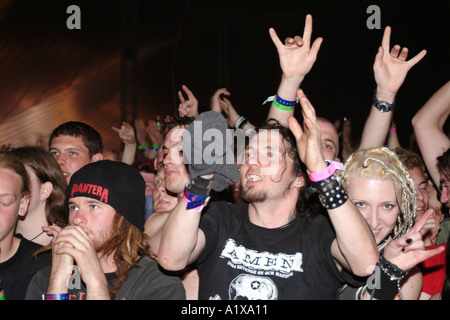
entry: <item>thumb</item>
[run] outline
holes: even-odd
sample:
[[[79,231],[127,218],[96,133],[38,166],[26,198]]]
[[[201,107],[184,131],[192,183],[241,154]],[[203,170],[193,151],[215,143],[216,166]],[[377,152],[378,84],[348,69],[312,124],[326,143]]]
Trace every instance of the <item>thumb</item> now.
[[[378,49],[378,51],[375,57],[374,66],[374,67],[379,66],[380,66],[382,62],[382,58],[384,54],[384,50],[382,46],[381,45]]]

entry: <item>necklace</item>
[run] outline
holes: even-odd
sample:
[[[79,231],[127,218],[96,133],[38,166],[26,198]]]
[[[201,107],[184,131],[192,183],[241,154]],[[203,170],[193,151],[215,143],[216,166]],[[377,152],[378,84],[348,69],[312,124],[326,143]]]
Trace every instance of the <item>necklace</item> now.
[[[40,233],[30,240],[31,241],[35,240],[37,238],[45,232],[43,231],[40,232]]]

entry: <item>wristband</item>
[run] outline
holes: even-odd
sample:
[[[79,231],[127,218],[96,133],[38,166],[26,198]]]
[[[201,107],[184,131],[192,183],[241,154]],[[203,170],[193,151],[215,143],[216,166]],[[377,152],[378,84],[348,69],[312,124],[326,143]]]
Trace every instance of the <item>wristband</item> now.
[[[400,281],[408,274],[409,270],[404,271],[384,258],[384,248],[380,252],[380,257],[377,266],[382,272],[380,272],[380,283],[378,289],[373,291],[372,295],[373,297],[380,300],[384,299],[387,300],[392,300],[397,292],[399,293],[401,299],[404,299],[400,286]]]
[[[279,109],[283,111],[290,111],[294,109],[294,107],[286,106],[283,105],[276,101],[273,101],[274,106]]]
[[[317,182],[311,181],[311,186],[318,191],[319,195],[319,199],[323,207],[328,210],[337,208],[344,204],[348,200],[348,195],[346,191],[341,184],[341,180],[334,173],[330,178]]]
[[[312,173],[307,170],[308,176],[310,180],[310,181],[315,182],[321,181],[329,178],[338,170],[343,170],[344,168],[343,164],[339,162],[335,161],[331,161],[325,160],[328,164],[327,168],[321,171],[314,173]]]
[[[158,145],[154,144],[152,144],[152,148],[154,151],[158,151]]]
[[[69,300],[69,294],[65,293],[66,294],[42,294],[42,300]]]
[[[5,300],[5,296],[3,288],[1,281],[0,282],[0,300]]]
[[[139,146],[138,145],[138,150],[144,150],[142,151],[148,150],[149,146],[149,145],[150,144],[146,143],[144,144],[143,144]]]
[[[298,100],[291,101],[282,99],[277,93],[275,97],[274,103],[276,102],[281,105],[286,107],[290,107],[292,108],[296,105],[297,101]]]
[[[376,95],[374,93],[373,100],[373,105],[379,112],[383,113],[393,111],[395,106],[395,99],[393,103],[389,103],[386,101],[382,101],[377,99]]]
[[[234,127],[237,131],[237,129],[242,129],[248,121],[244,116],[239,117],[234,123]]]
[[[193,194],[188,190],[188,186],[186,185],[183,195],[183,199],[186,205],[186,209],[191,210],[189,209],[194,209],[200,212],[202,211],[204,207],[208,204],[210,197],[209,195],[205,196],[198,196],[194,194]]]

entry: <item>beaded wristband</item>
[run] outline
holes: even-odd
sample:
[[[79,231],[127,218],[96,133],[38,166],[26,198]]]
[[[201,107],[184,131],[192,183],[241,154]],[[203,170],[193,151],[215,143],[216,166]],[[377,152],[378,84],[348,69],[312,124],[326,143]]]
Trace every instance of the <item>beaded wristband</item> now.
[[[69,300],[69,296],[66,292],[65,294],[42,294],[42,300]]]
[[[311,181],[311,185],[319,192],[319,199],[322,205],[326,209],[335,209],[341,206],[347,201],[348,197],[346,190],[342,187],[340,179],[334,174],[330,177],[324,180],[320,181]]]
[[[381,283],[380,290],[376,290],[372,297],[379,299],[387,299],[391,300],[395,295],[398,292],[402,301],[404,298],[400,286],[400,281],[408,274],[409,270],[404,271],[384,258],[384,247],[380,252],[380,256],[377,265],[382,272],[380,277]],[[381,291],[382,287],[384,287],[384,291]]]

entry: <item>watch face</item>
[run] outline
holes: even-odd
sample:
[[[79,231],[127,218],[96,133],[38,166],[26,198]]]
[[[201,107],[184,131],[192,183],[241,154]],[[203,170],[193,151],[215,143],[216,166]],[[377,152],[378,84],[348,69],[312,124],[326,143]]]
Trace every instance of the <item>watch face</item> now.
[[[376,106],[379,111],[383,113],[384,112],[392,111],[391,110],[391,106],[384,103],[378,103]]]

